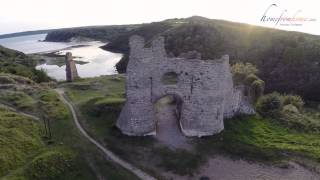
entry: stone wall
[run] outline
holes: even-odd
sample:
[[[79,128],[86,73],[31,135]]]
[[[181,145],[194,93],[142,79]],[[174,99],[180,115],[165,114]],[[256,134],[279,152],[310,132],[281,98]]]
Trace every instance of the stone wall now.
[[[229,55],[224,55],[220,59],[210,60],[193,59],[201,56],[194,53],[187,53],[177,58],[168,58],[165,51],[164,44],[164,40],[161,36],[153,41],[150,48],[145,47],[144,38],[137,36],[130,37],[130,59],[127,67],[126,88],[127,101],[117,121],[117,125],[125,135],[148,135],[156,133],[156,120],[154,106],[157,100],[167,95],[172,95],[181,102],[180,111],[180,117],[179,121],[183,134],[187,136],[206,136],[218,133],[224,129],[223,121],[224,117],[230,117],[239,112],[243,98],[241,91],[234,89],[231,71],[230,72]],[[165,74],[176,74],[177,81],[173,84],[167,84],[162,80]]]

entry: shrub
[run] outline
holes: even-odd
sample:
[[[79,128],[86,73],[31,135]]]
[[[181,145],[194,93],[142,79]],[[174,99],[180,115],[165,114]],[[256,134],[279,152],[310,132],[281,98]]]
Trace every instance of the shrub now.
[[[304,101],[303,100],[300,96],[296,95],[286,95],[284,96],[283,97],[283,105],[287,105],[291,104],[293,105],[300,110],[302,109],[304,105]]]
[[[299,113],[299,111],[297,107],[291,104],[287,104],[289,105],[284,105],[283,110],[283,112],[288,113]]]
[[[43,82],[48,82],[53,80],[47,75],[46,71],[45,71],[42,69],[38,70],[34,69],[33,71],[34,75],[32,79],[36,82],[40,83]]]
[[[275,92],[274,93],[268,94],[260,97],[257,102],[256,105],[256,107],[257,111],[263,115],[270,115],[279,113],[282,108],[282,99],[280,94]]]
[[[73,170],[74,164],[74,156],[69,152],[65,150],[59,149],[55,149],[46,152],[35,158],[26,169],[26,174],[31,178],[29,179],[40,180],[44,179],[49,180],[54,180]]]
[[[254,81],[253,81],[250,86],[250,89],[251,95],[255,102],[260,96],[262,96],[264,91],[265,85],[264,81],[263,81],[259,79],[258,79]]]
[[[234,81],[237,83],[244,83],[244,82],[249,75],[253,78],[252,74],[253,75],[257,74],[258,72],[257,68],[252,64],[250,63],[236,63],[231,67],[231,71],[233,75]]]
[[[260,79],[254,74],[250,74],[246,77],[245,82],[245,84],[249,86],[255,81]]]

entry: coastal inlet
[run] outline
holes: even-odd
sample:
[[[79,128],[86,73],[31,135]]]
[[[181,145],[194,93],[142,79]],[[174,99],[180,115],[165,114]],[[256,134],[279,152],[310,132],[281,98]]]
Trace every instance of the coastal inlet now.
[[[79,76],[83,78],[88,77],[95,77],[105,75],[117,74],[115,66],[118,61],[122,58],[122,54],[109,52],[99,48],[106,44],[98,41],[79,41],[63,43],[59,42],[45,42],[41,40],[45,39],[46,34],[40,34],[38,35],[34,35],[3,39],[0,40],[0,44],[6,47],[20,51],[33,56],[34,58],[39,60],[39,64],[35,68],[39,70],[42,69],[47,72],[49,76],[59,81],[66,80],[65,73],[66,73],[66,69],[64,57],[67,52],[71,52],[73,55],[79,75]]]

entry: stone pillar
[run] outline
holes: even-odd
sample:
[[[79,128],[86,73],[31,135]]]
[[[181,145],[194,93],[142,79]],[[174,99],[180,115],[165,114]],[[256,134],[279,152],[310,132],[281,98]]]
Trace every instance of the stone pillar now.
[[[76,67],[75,62],[73,60],[72,53],[68,52],[68,54],[67,52],[65,57],[66,69],[66,80],[69,82],[71,82],[78,78],[79,78]]]

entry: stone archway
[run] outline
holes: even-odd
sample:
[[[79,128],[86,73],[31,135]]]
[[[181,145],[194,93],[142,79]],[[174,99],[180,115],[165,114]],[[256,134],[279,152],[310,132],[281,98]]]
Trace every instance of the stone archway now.
[[[162,96],[155,101],[153,105],[155,110],[156,128],[156,134],[155,138],[160,141],[160,142],[169,146],[170,147],[174,148],[187,149],[191,146],[187,143],[187,139],[183,134],[181,130],[180,121],[181,109],[182,103],[183,103],[181,98],[177,95],[171,94],[166,95]]]

